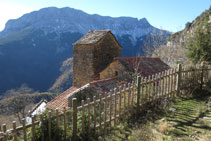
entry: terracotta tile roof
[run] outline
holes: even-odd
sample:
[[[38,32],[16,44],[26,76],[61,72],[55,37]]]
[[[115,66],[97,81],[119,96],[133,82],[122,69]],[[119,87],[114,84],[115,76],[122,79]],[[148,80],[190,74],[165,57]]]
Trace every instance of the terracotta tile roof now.
[[[95,74],[91,77],[95,80],[99,80],[100,78],[100,74],[98,72],[97,74]]]
[[[74,45],[79,45],[90,44],[94,44],[98,42],[100,40],[109,32],[111,31],[107,30],[98,30],[92,31],[92,30],[90,31],[80,39],[76,42],[75,41]]]
[[[72,95],[72,93],[76,91],[78,88],[76,87],[72,87],[70,88],[65,91],[49,102],[47,103],[46,108],[56,110],[54,109],[58,108],[60,112],[61,111],[63,110],[63,106],[64,107],[68,108],[68,97]]]
[[[112,78],[108,79],[95,81],[90,83],[90,87],[94,88],[97,92],[98,90],[98,93],[103,93],[108,92],[112,89],[120,86],[123,82],[119,80],[121,79],[118,78]]]
[[[162,61],[161,62],[160,58],[148,57],[117,57],[113,59],[116,60],[122,60],[119,62],[126,62],[121,64],[125,65],[125,63],[129,66],[136,72],[141,75],[145,77],[161,72],[167,69],[169,69],[169,66]]]
[[[63,110],[63,106],[64,107],[68,108],[68,98],[72,96],[73,96],[79,92],[81,93],[82,92],[87,89],[91,89],[90,88],[96,92],[96,94],[98,94],[108,92],[112,89],[119,86],[124,82],[122,82],[117,78],[113,78],[111,79],[101,80],[92,82],[85,85],[79,88],[75,87],[72,87],[61,94],[54,99],[47,103],[47,104],[46,108],[56,110],[54,109],[58,108],[60,112],[61,111]]]

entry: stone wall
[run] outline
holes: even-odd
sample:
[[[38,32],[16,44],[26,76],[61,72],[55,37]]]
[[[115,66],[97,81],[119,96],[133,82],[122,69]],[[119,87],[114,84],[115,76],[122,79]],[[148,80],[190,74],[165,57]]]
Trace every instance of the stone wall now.
[[[94,80],[94,75],[97,74],[107,67],[113,60],[114,57],[119,57],[121,54],[121,48],[113,36],[109,31],[103,38],[97,43],[93,45],[76,45],[74,46],[73,55],[73,86],[80,87]]]
[[[108,33],[99,43],[95,45],[94,54],[94,66],[95,74],[99,73],[100,72],[104,69],[112,62],[114,57],[120,57],[121,55],[121,47],[116,43],[114,38],[111,33]]]
[[[96,96],[97,99],[98,97],[98,95],[96,90],[92,87],[88,86],[89,87],[82,88],[77,92],[75,92],[72,96],[68,97],[68,106],[71,107],[72,107],[72,100],[73,98],[77,98],[77,104],[80,105],[81,105],[81,101],[83,100],[86,101],[89,97],[91,101],[93,101],[93,97]]]
[[[75,45],[74,48],[73,53],[74,51],[73,58],[73,86],[80,87],[90,82],[91,81],[93,81],[91,77],[92,76],[93,76],[95,71],[94,70],[93,64],[94,52],[94,48],[93,46],[83,45]]]
[[[104,79],[109,78],[117,77],[123,80],[126,80],[131,79],[132,73],[132,71],[130,71],[123,65],[118,61],[120,60],[115,60],[117,61],[114,61],[105,69],[101,72],[100,73],[100,79]]]

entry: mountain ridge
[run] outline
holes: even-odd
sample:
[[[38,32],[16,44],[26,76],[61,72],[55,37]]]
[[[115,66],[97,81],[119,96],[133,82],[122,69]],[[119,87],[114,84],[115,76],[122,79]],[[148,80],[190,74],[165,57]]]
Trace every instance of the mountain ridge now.
[[[121,36],[127,34],[131,34],[134,39],[150,32],[153,32],[153,30],[159,30],[150,25],[146,18],[138,19],[139,18],[127,17],[118,17],[102,16],[97,14],[93,14],[91,15],[86,13],[82,11],[67,7],[63,8],[49,7],[51,8],[45,8],[25,14],[19,18],[17,19],[9,20],[6,24],[5,29],[1,32],[0,33],[0,38],[1,38],[7,35],[16,31],[27,27],[31,27],[37,29],[41,29],[46,32],[62,32],[71,30],[71,32],[79,32],[83,34],[87,33],[90,30],[109,29],[115,34],[117,34]],[[122,29],[125,28],[124,30]]]
[[[191,38],[193,38],[197,32],[197,30],[206,31],[206,25],[211,24],[211,6],[210,8],[201,13],[198,17],[191,22],[187,22],[185,28],[182,30],[173,34],[167,38],[166,45],[157,50],[157,54],[161,57],[164,62],[170,65],[174,65],[178,63],[185,63],[188,61],[186,55],[187,55],[187,51],[186,46]]]
[[[96,14],[90,15],[80,10],[76,10],[71,8],[52,8],[46,8],[26,14],[17,19],[8,21],[4,30],[0,34],[0,64],[2,68],[0,71],[0,93],[12,88],[18,87],[25,83],[32,88],[39,91],[46,91],[54,85],[59,78],[63,72],[59,71],[64,61],[73,56],[73,43],[79,39],[90,30],[95,30],[110,29],[122,47],[122,56],[135,56],[138,54],[144,55],[145,48],[144,47],[146,42],[158,35],[159,36],[161,31],[163,39],[159,39],[159,44],[164,44],[166,37],[170,35],[169,31],[160,30],[151,26],[145,18],[141,19],[126,17],[120,17],[114,18],[107,16],[101,16]],[[154,45],[149,43],[149,47],[153,49]],[[72,77],[68,76],[69,79],[62,79],[69,81]],[[71,75],[73,74],[69,71],[64,71]],[[68,86],[65,86],[66,89]]]

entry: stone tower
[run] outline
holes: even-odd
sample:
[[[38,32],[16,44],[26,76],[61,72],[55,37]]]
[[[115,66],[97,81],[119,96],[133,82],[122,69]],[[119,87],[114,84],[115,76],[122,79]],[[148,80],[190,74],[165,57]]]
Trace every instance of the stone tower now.
[[[98,79],[99,73],[100,72],[104,69],[112,62],[114,57],[120,57],[121,53],[121,47],[112,33],[108,30],[98,30],[96,31],[89,31],[88,33],[75,43],[72,45],[74,45],[73,54],[73,86],[80,87],[88,83]]]

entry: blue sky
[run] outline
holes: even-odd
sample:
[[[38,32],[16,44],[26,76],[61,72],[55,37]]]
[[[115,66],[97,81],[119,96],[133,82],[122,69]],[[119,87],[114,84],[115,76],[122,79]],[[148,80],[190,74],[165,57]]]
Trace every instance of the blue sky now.
[[[26,13],[46,7],[54,6],[57,7],[69,7],[82,10],[90,14],[99,14],[105,16],[110,16],[114,17],[125,16],[135,17],[139,19],[145,17],[153,26],[164,29],[174,32],[184,29],[186,23],[192,21],[204,11],[209,8],[211,4],[211,0],[0,0],[0,31],[3,30],[4,26],[8,19],[14,19],[19,17]]]

